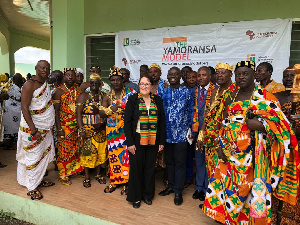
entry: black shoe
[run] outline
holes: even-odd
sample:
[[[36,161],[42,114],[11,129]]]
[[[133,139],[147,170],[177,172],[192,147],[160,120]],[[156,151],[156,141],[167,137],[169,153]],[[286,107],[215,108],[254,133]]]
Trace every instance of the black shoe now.
[[[204,201],[205,199],[205,193],[202,191],[196,190],[192,196],[193,199],[199,199],[200,201]]]
[[[182,204],[183,202],[182,194],[175,194],[174,203],[174,204],[178,206]]]
[[[202,209],[203,208],[203,204],[199,204],[199,208]]]
[[[147,198],[144,198],[143,201],[148,205],[152,205],[152,200]]]
[[[174,193],[174,192],[171,188],[167,187],[166,189],[160,192],[159,193],[160,196],[166,196],[172,193]]]
[[[139,208],[141,204],[141,201],[137,201],[139,202],[133,202],[133,208]]]

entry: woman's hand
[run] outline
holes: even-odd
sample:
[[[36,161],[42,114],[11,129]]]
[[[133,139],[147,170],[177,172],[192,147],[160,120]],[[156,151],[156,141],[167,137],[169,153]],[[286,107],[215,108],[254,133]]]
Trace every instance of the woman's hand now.
[[[247,125],[250,130],[258,130],[263,132],[266,133],[266,131],[263,124],[261,124],[263,123],[259,121],[257,117],[252,118],[254,119],[248,119],[246,122]]]
[[[158,153],[159,152],[160,152],[164,149],[164,145],[159,145]]]
[[[132,154],[135,155],[136,147],[137,146],[133,145],[128,147],[128,151]]]
[[[218,158],[224,161],[225,164],[226,162],[227,164],[228,160],[226,156],[222,150],[222,149],[220,146],[218,149],[217,147],[217,152]]]

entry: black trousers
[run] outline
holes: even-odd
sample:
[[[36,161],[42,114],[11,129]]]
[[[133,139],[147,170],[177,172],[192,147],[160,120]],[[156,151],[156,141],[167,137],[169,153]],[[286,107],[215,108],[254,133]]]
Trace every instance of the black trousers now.
[[[165,148],[165,155],[168,174],[168,184],[169,188],[172,188],[176,194],[181,194],[184,187],[185,180],[186,174],[186,169],[187,147],[187,142],[182,142],[184,143],[166,143]]]
[[[141,201],[142,198],[153,199],[155,192],[155,168],[156,158],[158,150],[158,146],[149,145],[145,146],[146,145],[140,145],[140,134],[136,134],[135,143],[136,148],[135,155],[129,153],[130,161],[130,167],[128,187],[127,201],[132,202]]]

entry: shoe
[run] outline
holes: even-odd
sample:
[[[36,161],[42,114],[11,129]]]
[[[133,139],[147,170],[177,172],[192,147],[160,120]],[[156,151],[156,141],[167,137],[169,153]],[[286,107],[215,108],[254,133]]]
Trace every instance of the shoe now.
[[[152,200],[147,198],[144,198],[143,201],[148,205],[152,205]]]
[[[167,187],[166,189],[160,192],[159,193],[160,196],[166,196],[172,193],[174,193],[174,192],[171,188]]]
[[[182,204],[183,202],[182,194],[177,194],[179,193],[176,194],[175,192],[174,204],[178,206]]]
[[[133,202],[133,208],[139,208],[141,203],[141,201],[137,201],[139,202]]]
[[[205,199],[205,193],[202,191],[196,190],[192,196],[193,199],[199,199],[200,201],[204,201]]]
[[[202,209],[203,208],[203,204],[199,204],[199,208]]]

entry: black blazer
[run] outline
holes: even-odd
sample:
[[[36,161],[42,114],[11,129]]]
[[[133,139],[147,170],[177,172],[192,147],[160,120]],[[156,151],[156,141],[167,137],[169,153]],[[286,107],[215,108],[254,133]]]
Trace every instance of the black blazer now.
[[[135,145],[134,141],[135,139],[137,124],[140,116],[138,94],[134,94],[134,95],[129,96],[128,100],[126,104],[124,119],[124,131],[125,133],[127,146],[130,146]],[[163,105],[162,101],[160,97],[156,95],[154,95],[154,99],[156,106],[157,104],[158,115],[157,126],[156,141],[156,145],[164,145],[165,143],[165,117]]]

